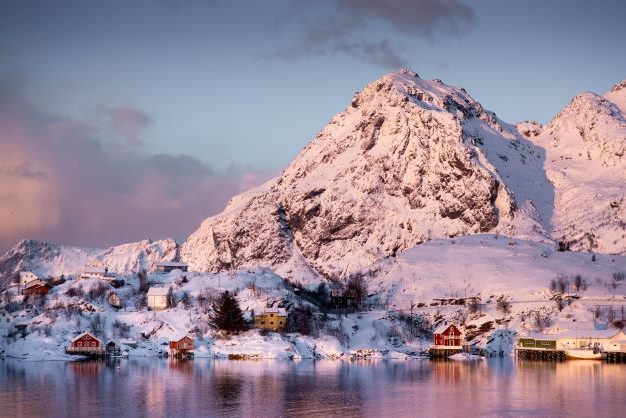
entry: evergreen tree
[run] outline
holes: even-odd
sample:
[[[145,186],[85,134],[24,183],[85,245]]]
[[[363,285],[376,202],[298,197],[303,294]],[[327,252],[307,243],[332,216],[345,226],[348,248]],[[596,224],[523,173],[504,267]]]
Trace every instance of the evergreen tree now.
[[[212,305],[213,310],[213,314],[210,319],[212,325],[229,333],[237,333],[244,330],[244,323],[243,314],[238,302],[234,296],[229,292],[225,290]]]

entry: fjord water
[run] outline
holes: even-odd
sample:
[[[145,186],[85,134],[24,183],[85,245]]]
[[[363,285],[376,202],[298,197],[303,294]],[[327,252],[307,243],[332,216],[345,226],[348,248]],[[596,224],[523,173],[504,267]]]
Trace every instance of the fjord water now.
[[[425,360],[358,362],[336,361],[220,361],[200,359],[183,362],[146,358],[114,361],[58,362],[25,362],[10,360],[0,361],[0,417],[32,417],[113,416],[118,417],[255,416],[279,417],[284,416],[391,416],[396,417],[419,416],[570,416],[605,417],[626,415],[626,365],[612,364],[590,361],[571,361],[559,363],[523,361],[497,358],[475,362],[434,361]]]

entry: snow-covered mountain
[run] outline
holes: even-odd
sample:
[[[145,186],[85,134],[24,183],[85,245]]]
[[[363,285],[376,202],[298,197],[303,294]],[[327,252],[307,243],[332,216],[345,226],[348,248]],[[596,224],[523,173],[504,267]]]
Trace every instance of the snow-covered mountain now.
[[[378,260],[431,239],[487,232],[538,240],[550,239],[554,212],[554,189],[546,172],[546,150],[518,129],[499,120],[494,113],[486,110],[463,89],[446,85],[439,80],[423,80],[409,69],[381,77],[356,94],[345,111],[335,116],[310,144],[306,146],[283,173],[260,188],[234,198],[224,212],[205,221],[183,246],[181,253],[192,269],[216,271],[253,265],[272,267],[282,274],[304,281],[320,273],[328,278],[344,276]]]
[[[179,249],[173,240],[127,244],[107,250],[86,250],[24,240],[0,259],[0,274],[5,278],[21,269],[41,270],[42,275],[65,273],[64,266],[86,264],[95,259],[120,272],[130,271],[157,259],[169,260],[179,257],[195,271],[217,271],[266,266],[287,278],[314,284],[320,277],[339,278],[360,270],[380,260],[430,240],[489,232],[535,241],[564,241],[574,250],[626,255],[626,160],[623,153],[626,146],[626,80],[603,96],[583,92],[545,127],[531,121],[510,125],[500,120],[461,88],[449,86],[438,80],[424,80],[408,69],[379,78],[354,95],[346,110],[333,117],[329,124],[307,145],[281,175],[259,187],[232,198],[225,211],[204,221]]]
[[[551,233],[553,237],[568,243],[573,250],[626,254],[626,203],[624,199],[626,191],[626,79],[615,86],[603,96],[588,92],[577,95],[566,108],[544,127],[524,124],[519,129],[545,150],[546,156],[545,168],[548,178],[554,187],[555,199]]]
[[[65,246],[32,240],[22,240],[0,258],[0,286],[5,287],[18,271],[31,271],[40,276],[76,275],[82,273],[85,266],[92,265],[102,265],[108,267],[111,272],[125,274],[136,272],[140,269],[150,270],[154,261],[172,261],[177,257],[178,245],[174,240],[167,239],[158,241],[144,240],[139,242],[120,245],[103,250]]]

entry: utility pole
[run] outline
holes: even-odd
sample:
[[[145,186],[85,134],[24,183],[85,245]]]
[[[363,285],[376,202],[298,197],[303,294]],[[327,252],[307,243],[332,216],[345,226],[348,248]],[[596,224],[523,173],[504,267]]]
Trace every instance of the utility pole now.
[[[414,337],[413,330],[413,310],[415,305],[413,301],[411,301],[410,310],[411,315],[410,320],[410,331],[411,339],[415,338]]]

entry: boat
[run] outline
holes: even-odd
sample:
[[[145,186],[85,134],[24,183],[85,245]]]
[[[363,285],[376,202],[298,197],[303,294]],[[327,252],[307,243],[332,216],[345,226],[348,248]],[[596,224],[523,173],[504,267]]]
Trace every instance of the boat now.
[[[565,351],[565,355],[570,359],[596,360],[600,360],[603,358],[603,354],[600,350],[586,349],[570,349]]]

